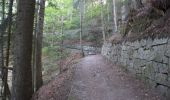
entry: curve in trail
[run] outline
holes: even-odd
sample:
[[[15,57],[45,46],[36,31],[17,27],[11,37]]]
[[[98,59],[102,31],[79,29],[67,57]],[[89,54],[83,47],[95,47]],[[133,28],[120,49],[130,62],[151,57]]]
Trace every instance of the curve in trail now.
[[[143,83],[136,79],[131,75],[129,75],[123,71],[120,67],[116,66],[115,66],[109,61],[108,61],[103,57],[99,55],[95,55],[93,56],[89,56],[84,58],[76,65],[75,69],[75,73],[73,78],[72,87],[69,96],[68,100],[164,100],[164,98],[162,98],[153,90],[147,88]]]

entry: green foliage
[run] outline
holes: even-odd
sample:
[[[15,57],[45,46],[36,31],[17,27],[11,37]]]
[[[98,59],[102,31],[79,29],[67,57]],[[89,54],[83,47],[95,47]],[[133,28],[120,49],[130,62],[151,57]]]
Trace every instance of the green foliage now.
[[[42,51],[43,56],[47,56],[49,52],[48,47],[44,47],[43,46]]]
[[[58,30],[58,31],[61,30],[62,23],[68,27],[72,25],[70,25],[70,20],[71,12],[73,12],[74,8],[73,10],[72,4],[72,0],[48,0],[47,3],[45,10],[45,32],[48,33],[54,32]],[[64,18],[63,23],[62,21],[62,17]]]
[[[101,8],[100,5],[96,5],[98,6],[90,7],[87,13],[86,14],[86,20],[89,20],[95,17],[96,17],[100,16],[100,12]]]
[[[74,29],[79,28],[80,22],[78,17],[76,17],[71,20],[73,21],[66,21],[65,24],[65,30]]]
[[[48,57],[57,59],[61,56],[60,53],[61,49],[60,46],[51,46],[47,47],[44,47],[42,50],[42,52],[44,56],[48,56]]]
[[[48,0],[45,12],[45,32],[47,33],[51,33],[56,31],[60,31],[61,30],[62,22],[62,17],[64,17],[64,22],[63,20],[64,25],[64,29],[66,30],[79,28],[80,26],[80,10],[79,8],[80,4],[80,0]],[[89,5],[85,8],[86,10],[86,12],[84,16],[84,24],[89,23],[91,20],[96,18],[96,17],[100,18],[101,11],[101,7],[100,3],[98,4],[94,4],[90,3],[93,1],[86,1]],[[104,14],[106,15],[111,12],[110,11],[106,10],[106,6],[108,5],[104,5],[103,10]],[[78,7],[73,7],[76,5]]]

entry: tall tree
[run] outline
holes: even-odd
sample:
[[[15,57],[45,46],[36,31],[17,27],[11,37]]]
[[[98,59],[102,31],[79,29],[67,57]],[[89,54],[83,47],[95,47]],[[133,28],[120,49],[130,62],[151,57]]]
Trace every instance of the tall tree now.
[[[40,0],[36,0],[35,9],[34,26],[35,24],[34,28],[33,39],[33,52],[32,56],[33,54],[32,61],[32,76],[33,80],[32,78],[33,86],[33,90],[35,93],[36,89],[36,70],[37,72],[36,67],[37,59],[36,58],[37,48],[36,50],[37,46],[37,40],[38,28],[39,30],[38,25],[38,17],[39,13],[38,15],[40,7],[40,2],[39,4]]]
[[[30,100],[33,92],[32,85],[32,70],[31,66],[32,50],[32,40],[34,16],[35,4],[35,0],[19,0],[18,2],[17,13],[16,32],[14,38],[14,67],[13,71],[12,90],[12,100]]]
[[[103,39],[104,43],[106,41],[105,28],[104,15],[103,7],[104,9],[103,4],[103,0],[100,1],[101,7],[101,19],[102,29]]]
[[[84,56],[83,46],[82,42],[82,38],[83,28],[83,21],[84,17],[83,19],[84,15],[83,17],[83,10],[84,12],[83,8],[84,8],[83,4],[83,0],[81,0],[80,3],[80,43],[82,56]]]
[[[4,57],[3,52],[4,54],[3,49],[3,35],[5,28],[5,23],[6,25],[5,21],[6,23],[5,18],[5,0],[2,0],[2,19],[0,27],[0,67],[3,68],[4,66]]]
[[[4,75],[1,73],[4,73],[4,69],[3,71],[4,65],[4,50],[3,52],[4,46],[4,42],[3,44],[4,38],[3,40],[4,36],[3,37],[5,29],[6,28],[5,25],[6,23],[4,22],[6,22],[4,18],[5,16],[5,0],[2,0],[2,9],[1,7],[2,11],[2,20],[0,26],[0,62],[1,74]],[[2,80],[4,80],[4,77],[2,77]],[[3,82],[2,84],[4,85]]]
[[[106,3],[107,12],[108,12],[107,16],[107,20],[108,24],[110,20],[110,11],[109,13],[110,9],[109,6],[110,8],[110,0],[107,0]]]
[[[118,29],[117,24],[117,17],[116,6],[116,2],[117,1],[113,0],[113,12],[114,24],[114,29],[116,33]]]
[[[2,0],[2,21],[5,17],[5,10],[6,0]]]
[[[43,83],[42,76],[42,43],[43,33],[44,19],[45,5],[45,0],[40,0],[40,8],[39,12],[38,25],[37,41],[36,44],[37,42],[36,49],[36,53],[37,51],[36,56],[36,90],[37,90],[41,87]]]
[[[61,19],[61,32],[63,38],[64,35],[64,16],[62,14]],[[61,51],[61,55],[60,59],[62,60],[63,59],[63,45],[64,41],[62,37],[61,42],[60,46],[61,45],[60,47]],[[62,69],[61,69],[63,65],[63,62],[61,60],[60,65],[60,69],[59,67],[60,70],[60,74],[62,71]]]
[[[6,70],[4,77],[4,86],[5,84],[4,89],[4,100],[6,100],[7,95],[9,99],[10,97],[10,93],[8,85],[8,72],[9,62],[10,48],[11,44],[10,46],[11,39],[11,35],[12,21],[12,12],[13,4],[13,0],[10,0],[9,5],[8,11],[9,9],[8,14],[9,19],[8,22],[8,26],[9,24],[8,29],[8,35],[7,42],[6,57],[6,62],[5,66],[7,67]]]

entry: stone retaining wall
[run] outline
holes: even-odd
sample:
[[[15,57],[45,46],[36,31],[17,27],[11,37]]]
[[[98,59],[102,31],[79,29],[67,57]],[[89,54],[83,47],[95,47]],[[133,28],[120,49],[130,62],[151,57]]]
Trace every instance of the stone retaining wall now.
[[[105,43],[103,46],[102,51],[102,55],[106,56],[109,59],[115,64],[124,66],[127,70],[146,81],[148,83],[155,88],[159,90],[162,94],[163,95],[168,97],[169,99],[170,97],[170,39],[168,38],[163,38],[161,39],[153,39],[155,40],[149,39],[144,39],[139,41],[129,42],[124,42],[119,44]]]

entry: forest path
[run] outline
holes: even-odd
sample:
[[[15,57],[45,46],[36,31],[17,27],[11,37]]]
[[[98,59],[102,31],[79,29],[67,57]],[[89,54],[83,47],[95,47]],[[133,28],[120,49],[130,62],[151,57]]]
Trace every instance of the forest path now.
[[[157,93],[152,90],[148,89],[143,83],[133,77],[134,76],[129,75],[123,71],[120,67],[116,66],[115,66],[109,61],[100,55],[92,55],[94,56],[89,56],[84,58],[79,62],[75,68],[75,73],[73,78],[72,87],[69,96],[68,100],[165,100],[161,98],[160,98]]]

